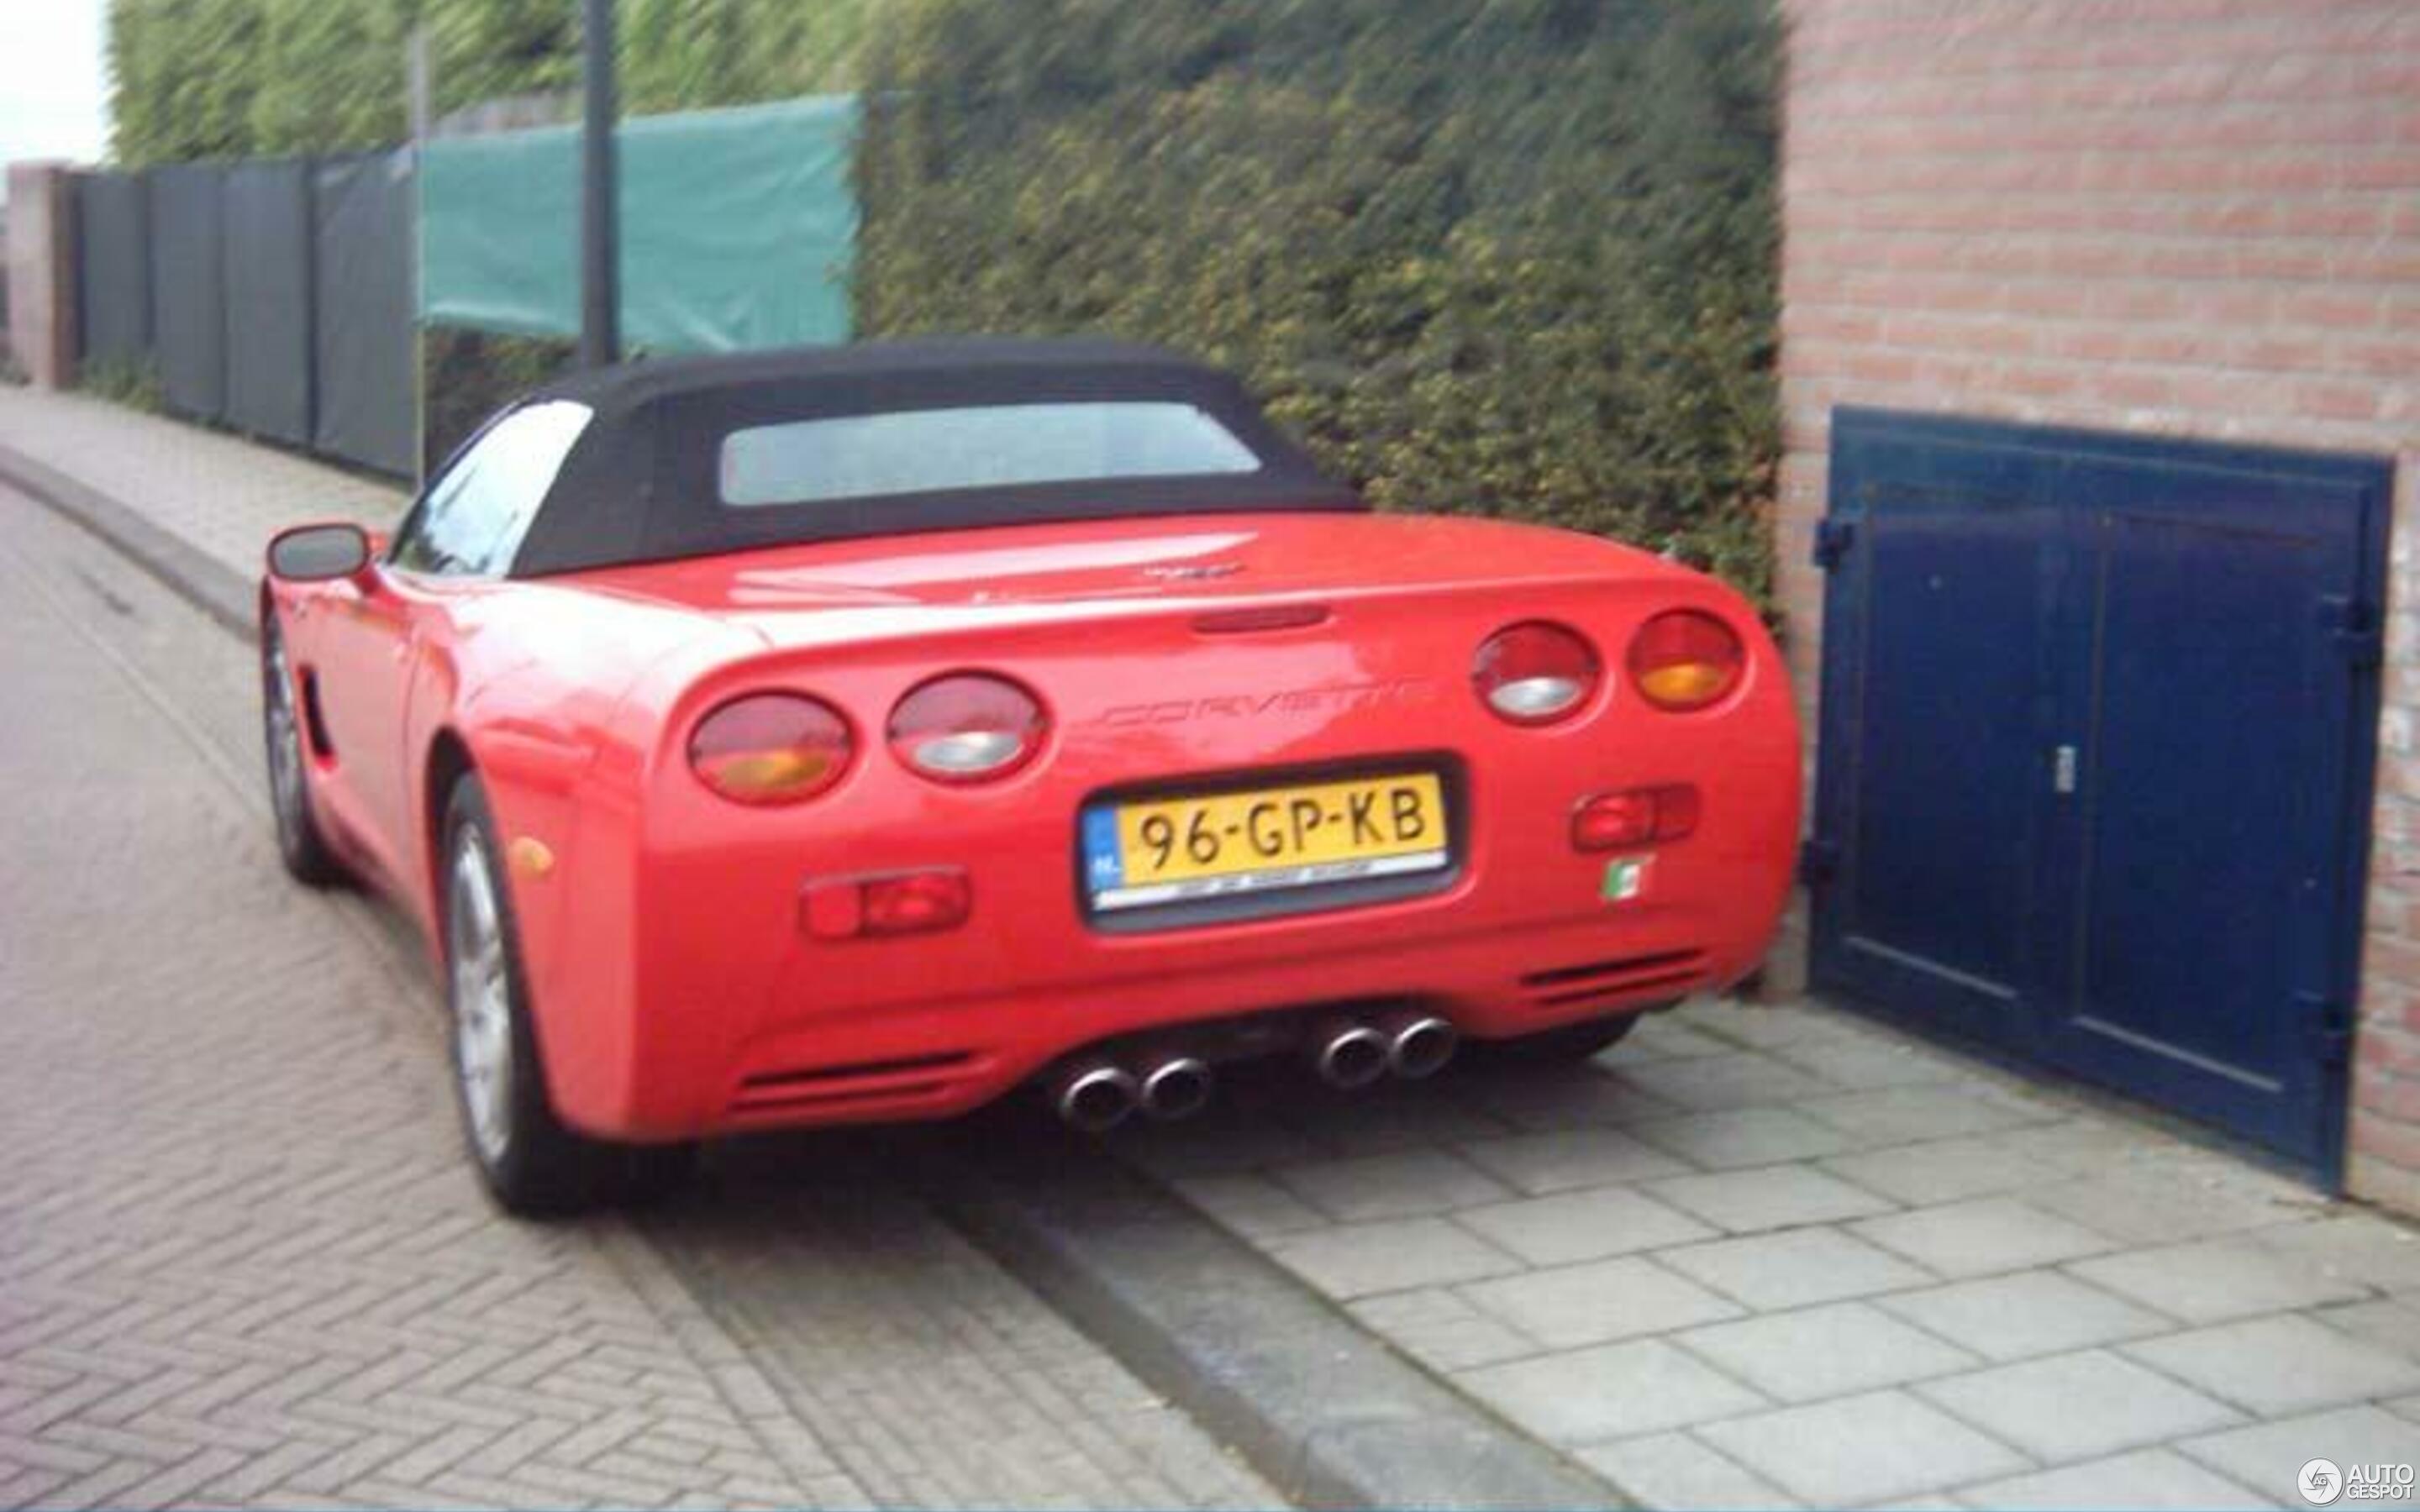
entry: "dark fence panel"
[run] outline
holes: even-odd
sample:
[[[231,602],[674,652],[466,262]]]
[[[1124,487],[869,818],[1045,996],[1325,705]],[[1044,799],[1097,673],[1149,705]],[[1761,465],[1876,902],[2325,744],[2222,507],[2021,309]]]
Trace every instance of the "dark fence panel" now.
[[[81,361],[89,363],[139,363],[147,361],[152,351],[152,295],[149,268],[149,208],[145,180],[138,175],[94,173],[77,177]]]
[[[235,164],[225,170],[222,221],[225,242],[225,421],[243,431],[300,447],[312,440],[312,226],[309,165],[299,161]]]
[[[314,275],[316,327],[317,418],[312,444],[318,451],[384,471],[408,476],[414,472],[416,419],[413,394],[415,352],[411,159],[407,151],[318,162],[314,170]]]
[[[225,393],[224,169],[180,163],[151,170],[151,275],[157,358],[163,396],[171,410],[213,423],[225,418]]]

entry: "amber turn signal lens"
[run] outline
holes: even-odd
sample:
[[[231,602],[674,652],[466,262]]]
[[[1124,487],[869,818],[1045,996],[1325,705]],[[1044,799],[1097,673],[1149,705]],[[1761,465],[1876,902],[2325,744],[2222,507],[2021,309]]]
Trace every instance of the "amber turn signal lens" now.
[[[746,696],[722,705],[701,721],[691,735],[689,751],[691,768],[707,788],[732,801],[755,806],[779,806],[806,800],[830,788],[846,770],[853,748],[847,722],[827,703],[799,694],[769,693]]]
[[[1667,711],[1686,712],[1710,706],[1728,695],[1738,685],[1745,666],[1745,648],[1736,632],[1714,615],[1696,610],[1673,610],[1649,619],[1633,639],[1626,660],[1631,680],[1650,703]]]

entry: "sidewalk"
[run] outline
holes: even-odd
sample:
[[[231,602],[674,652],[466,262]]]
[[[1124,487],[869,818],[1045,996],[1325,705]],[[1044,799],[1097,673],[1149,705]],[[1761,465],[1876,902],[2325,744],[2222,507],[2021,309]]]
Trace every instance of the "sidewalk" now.
[[[374,529],[390,529],[408,501],[404,486],[373,481],[262,445],[84,395],[0,386],[0,446],[74,478],[106,497],[119,501],[250,584],[258,578],[268,539],[285,526],[319,519],[351,519]]]
[[[1773,1009],[1705,1003],[1652,1020],[1594,1066],[1563,1072],[1469,1074],[1347,1101],[1274,1074],[1235,1088],[1205,1120],[1120,1134],[1112,1147],[1415,1359],[1651,1505],[2300,1505],[2293,1478],[2304,1462],[2420,1464],[2420,1243],[2412,1230],[2086,1098],[2030,1083],[1819,1005]],[[305,463],[86,402],[0,390],[0,446],[33,448],[232,563],[278,523],[316,514],[340,480]],[[180,486],[146,495],[163,470]]]
[[[1767,1008],[1702,1001],[1649,1022],[1590,1068],[1464,1076],[1347,1103],[1279,1086],[1236,1090],[1206,1122],[1117,1135],[1126,1154],[1404,1350],[1651,1506],[2245,1506],[2299,1504],[2292,1479],[2304,1461],[2420,1463],[2420,1242],[2410,1228],[2079,1097],[2023,1081],[1817,1004]]]

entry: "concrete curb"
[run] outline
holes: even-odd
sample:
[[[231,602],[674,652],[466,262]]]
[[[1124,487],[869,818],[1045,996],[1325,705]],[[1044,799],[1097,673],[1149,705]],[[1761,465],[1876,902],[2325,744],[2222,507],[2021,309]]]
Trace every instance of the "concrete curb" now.
[[[1490,1415],[1369,1334],[1270,1261],[1176,1199],[1089,1149],[1077,1158],[1051,1159],[1049,1149],[1006,1142],[974,1154],[975,1140],[948,1139],[932,1162],[933,1194],[953,1224],[1140,1378],[1243,1455],[1255,1470],[1300,1505],[1318,1507],[1551,1508],[1627,1506],[1613,1488]],[[100,538],[247,642],[256,638],[256,589],[235,571],[90,486],[15,450],[0,446],[0,477]]]
[[[939,1162],[933,1187],[951,1222],[1144,1381],[1239,1452],[1261,1474],[1299,1505],[1317,1507],[1556,1508],[1627,1506],[1614,1488],[1512,1428],[1385,1345],[1266,1258],[1156,1186],[1116,1168],[1096,1150],[1064,1159],[1003,1140],[974,1152],[972,1138]]]
[[[120,552],[247,643],[256,638],[257,595],[256,587],[228,566],[143,517],[138,512],[75,479],[14,449],[0,446],[0,481],[19,488]]]

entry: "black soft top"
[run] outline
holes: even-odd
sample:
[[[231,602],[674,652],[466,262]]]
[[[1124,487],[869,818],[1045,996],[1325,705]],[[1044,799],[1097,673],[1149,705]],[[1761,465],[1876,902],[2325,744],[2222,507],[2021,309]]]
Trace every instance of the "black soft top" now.
[[[576,374],[535,390],[521,404],[568,399],[589,407],[595,415],[566,457],[514,562],[513,576],[530,577],[801,542],[986,526],[1191,513],[1364,509],[1357,495],[1321,477],[1308,457],[1274,428],[1233,376],[1162,348],[1108,340],[968,338],[858,345],[647,361]],[[735,430],[786,422],[928,409],[1104,400],[1187,401],[1212,415],[1260,458],[1259,471],[1052,483],[736,508],[721,503],[717,482],[721,440]]]

